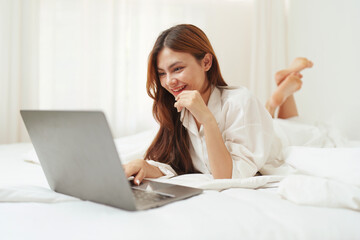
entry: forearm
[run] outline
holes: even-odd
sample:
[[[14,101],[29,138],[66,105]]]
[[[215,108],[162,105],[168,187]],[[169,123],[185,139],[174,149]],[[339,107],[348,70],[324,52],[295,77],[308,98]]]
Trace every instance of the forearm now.
[[[230,154],[224,143],[221,133],[216,122],[215,118],[211,118],[207,123],[203,124],[206,144],[210,166],[214,178],[217,179],[232,178],[232,167],[233,169],[232,159]]]

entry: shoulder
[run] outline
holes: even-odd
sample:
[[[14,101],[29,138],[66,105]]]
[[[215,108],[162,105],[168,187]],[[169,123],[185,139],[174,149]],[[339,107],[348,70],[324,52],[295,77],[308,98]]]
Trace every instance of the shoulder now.
[[[242,106],[246,105],[251,101],[256,100],[255,96],[245,87],[231,87],[228,86],[224,87],[218,87],[218,88],[220,92],[222,103],[222,105],[226,105],[231,104],[229,105],[235,104],[238,106]]]

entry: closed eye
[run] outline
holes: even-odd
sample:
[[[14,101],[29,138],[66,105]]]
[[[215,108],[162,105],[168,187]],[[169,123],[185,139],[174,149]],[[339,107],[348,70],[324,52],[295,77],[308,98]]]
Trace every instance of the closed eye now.
[[[177,67],[173,70],[176,72],[177,72],[183,69],[185,67]]]
[[[161,77],[165,76],[166,73],[164,72],[158,72],[158,75],[161,79]]]

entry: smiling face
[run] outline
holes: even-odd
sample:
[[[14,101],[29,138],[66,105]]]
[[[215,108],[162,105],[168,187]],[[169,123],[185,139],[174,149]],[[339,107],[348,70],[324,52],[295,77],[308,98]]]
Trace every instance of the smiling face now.
[[[210,54],[205,55],[203,59],[199,61],[195,57],[188,53],[182,52],[177,52],[170,49],[170,48],[165,47],[159,52],[157,64],[158,70],[158,74],[160,79],[161,85],[175,97],[183,91],[186,90],[198,90],[201,94],[205,102],[207,102],[209,89],[207,89],[208,83],[206,72],[211,68],[211,62],[212,58]]]

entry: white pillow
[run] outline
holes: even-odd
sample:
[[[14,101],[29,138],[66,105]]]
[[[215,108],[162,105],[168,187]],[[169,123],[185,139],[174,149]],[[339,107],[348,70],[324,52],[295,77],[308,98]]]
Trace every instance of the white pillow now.
[[[323,177],[334,179],[347,183],[360,186],[360,148],[318,148],[293,146],[284,150],[284,154],[285,162],[305,174],[314,176]]]

